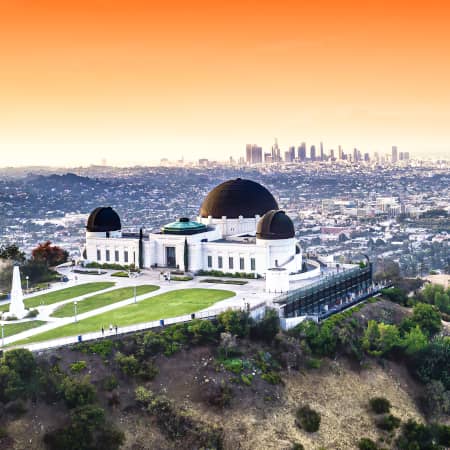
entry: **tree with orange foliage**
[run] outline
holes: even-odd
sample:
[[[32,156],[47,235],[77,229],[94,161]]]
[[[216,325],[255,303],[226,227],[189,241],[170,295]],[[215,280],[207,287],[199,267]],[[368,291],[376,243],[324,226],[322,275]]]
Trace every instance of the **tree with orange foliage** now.
[[[47,241],[39,244],[36,248],[32,250],[32,259],[37,262],[45,263],[47,267],[53,267],[63,263],[67,261],[68,257],[68,252],[56,245],[52,245],[51,241]]]

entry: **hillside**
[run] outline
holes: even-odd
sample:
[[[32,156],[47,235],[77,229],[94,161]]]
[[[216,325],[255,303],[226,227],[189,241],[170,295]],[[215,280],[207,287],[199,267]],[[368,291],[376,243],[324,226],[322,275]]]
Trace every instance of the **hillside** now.
[[[359,360],[352,358],[345,348],[337,348],[332,357],[314,355],[306,347],[304,340],[281,333],[274,339],[267,339],[254,326],[245,337],[234,339],[230,333],[224,333],[219,341],[214,341],[215,325],[200,321],[191,328],[169,327],[161,334],[150,333],[131,336],[115,341],[106,340],[37,355],[38,367],[45,370],[43,390],[23,401],[6,403],[0,418],[5,435],[0,442],[2,449],[42,449],[67,448],[68,443],[77,434],[76,422],[86,424],[93,420],[86,411],[83,419],[75,418],[81,409],[92,402],[105,410],[105,420],[97,429],[108,429],[92,444],[79,444],[79,449],[198,449],[203,448],[246,449],[293,449],[296,442],[306,449],[357,449],[359,438],[370,438],[383,448],[395,448],[394,443],[399,431],[384,431],[375,425],[380,418],[369,408],[369,399],[381,396],[390,401],[392,414],[404,423],[411,419],[418,422],[426,422],[423,405],[424,385],[413,377],[399,358],[378,358],[367,356]],[[382,300],[345,315],[345,322],[356,330],[366,325],[368,320],[377,319],[398,323],[410,314],[408,309]],[[296,424],[296,410],[305,403],[321,415],[320,426],[318,432],[307,432]],[[230,315],[217,324],[232,327],[238,336],[247,325],[241,319]],[[84,401],[87,396],[82,387],[84,383],[94,385],[92,401]],[[115,429],[124,433],[123,445],[116,446]],[[64,440],[70,435],[69,441],[55,439],[55,429],[64,429]],[[268,320],[264,329],[270,336],[273,323]],[[48,381],[64,387],[54,389]],[[67,379],[74,383],[68,387]]]

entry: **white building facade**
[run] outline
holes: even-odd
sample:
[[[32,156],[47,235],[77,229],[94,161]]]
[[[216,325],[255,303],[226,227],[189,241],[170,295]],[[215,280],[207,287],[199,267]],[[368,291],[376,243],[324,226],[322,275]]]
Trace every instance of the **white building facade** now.
[[[198,218],[194,222],[185,217],[169,224],[156,231],[131,234],[123,232],[119,216],[111,207],[96,208],[88,218],[86,236],[85,259],[89,262],[130,265],[142,268],[174,268],[195,273],[202,271],[218,271],[226,273],[242,273],[251,274],[256,277],[265,277],[269,269],[276,269],[292,276],[298,275],[304,269],[301,249],[295,237],[295,230],[291,220],[284,212],[279,210],[277,203],[268,190],[259,184],[249,180],[235,179],[221,184],[211,191],[202,204]]]

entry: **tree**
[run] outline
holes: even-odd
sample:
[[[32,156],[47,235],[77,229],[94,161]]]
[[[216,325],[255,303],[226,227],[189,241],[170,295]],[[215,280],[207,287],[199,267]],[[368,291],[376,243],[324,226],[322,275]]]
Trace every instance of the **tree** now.
[[[63,263],[67,261],[68,257],[68,252],[64,250],[60,247],[55,245],[51,245],[51,241],[47,241],[39,244],[32,252],[32,259],[39,262],[43,262],[48,267],[53,267]]]
[[[410,331],[406,332],[402,343],[404,347],[407,354],[409,355],[413,355],[424,348],[428,345],[428,339],[426,335],[422,331],[418,324],[416,326],[410,329]]]
[[[381,356],[386,354],[393,350],[396,347],[400,346],[401,341],[400,340],[399,329],[394,325],[390,325],[382,323],[378,323],[372,320],[369,322],[363,338],[363,348],[370,354],[376,356]]]
[[[0,259],[3,259],[12,261],[16,263],[23,263],[25,260],[25,253],[21,251],[17,245],[15,244],[11,244],[9,245],[5,245],[0,247]]]
[[[187,238],[185,238],[184,247],[184,271],[186,272],[188,271],[189,261],[189,249],[187,241]]]
[[[414,306],[413,310],[413,314],[411,318],[412,322],[416,324],[420,327],[423,332],[429,336],[433,336],[442,330],[442,326],[441,317],[439,311],[435,306],[423,303],[419,303]]]

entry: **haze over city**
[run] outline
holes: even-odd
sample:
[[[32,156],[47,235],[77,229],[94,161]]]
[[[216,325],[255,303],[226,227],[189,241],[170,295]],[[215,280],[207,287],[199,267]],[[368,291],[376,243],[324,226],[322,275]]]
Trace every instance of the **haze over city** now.
[[[111,2],[100,0],[66,2],[42,1],[0,2],[0,50],[2,57],[0,92],[0,166],[43,165],[77,166],[100,163],[105,158],[110,165],[154,164],[162,158],[195,160],[199,158],[222,160],[242,157],[247,143],[256,143],[268,152],[276,136],[283,151],[304,141],[311,145],[323,141],[326,149],[342,147],[350,153],[355,146],[363,152],[389,153],[393,145],[420,158],[428,157],[445,158],[450,155],[450,92],[448,85],[450,67],[449,4],[443,1],[363,1],[274,2],[234,1],[221,4],[202,1],[161,3],[139,1]]]

